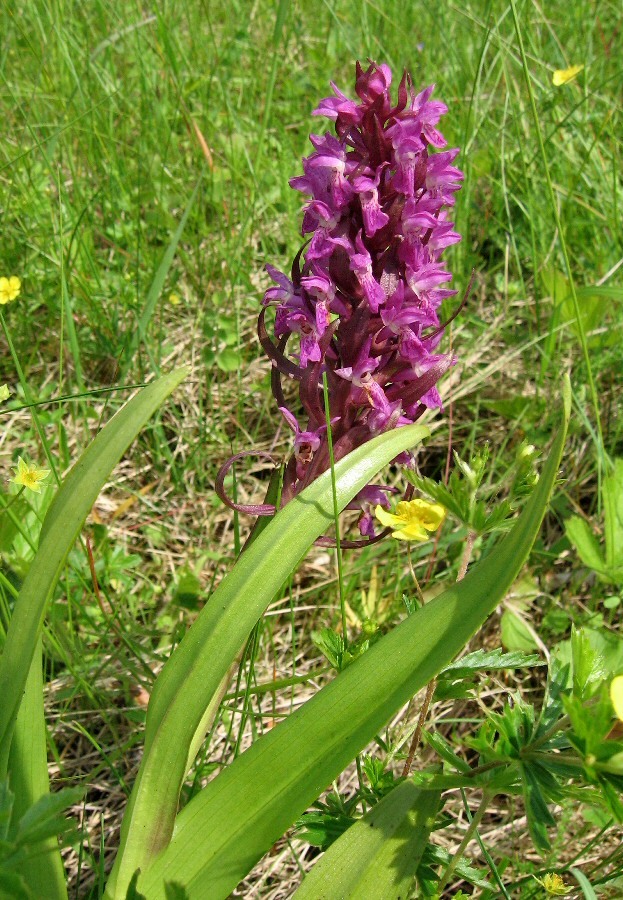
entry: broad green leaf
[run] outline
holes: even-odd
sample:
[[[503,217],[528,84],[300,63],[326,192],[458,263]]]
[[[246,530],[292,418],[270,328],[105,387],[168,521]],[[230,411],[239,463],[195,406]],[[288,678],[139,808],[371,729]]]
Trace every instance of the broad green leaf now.
[[[568,538],[575,548],[583,564],[592,570],[608,583],[613,583],[599,544],[588,523],[578,516],[571,516],[565,523],[565,530]]]
[[[589,289],[582,289],[577,291],[577,299],[584,333],[592,331],[601,325],[609,305],[605,299]],[[576,316],[576,312],[573,298],[570,294],[563,301],[561,305],[561,321],[569,324],[572,333],[577,337],[580,331]],[[604,336],[597,336],[596,343],[600,343]]]
[[[548,267],[541,272],[541,276],[544,288],[546,292],[551,298],[555,306],[559,305],[568,296],[570,291],[568,278],[559,270],[553,267]]]
[[[404,781],[388,794],[329,847],[294,894],[295,900],[315,900],[335,898],[342,900],[398,900],[408,896],[434,824],[440,801],[440,792],[420,791],[411,781]]]
[[[513,651],[530,651],[536,649],[538,645],[531,631],[520,617],[510,609],[506,609],[502,615],[500,626],[502,643],[506,649]]]
[[[148,864],[169,842],[173,829],[181,787],[189,765],[189,747],[198,745],[205,732],[209,704],[219,691],[252,628],[313,543],[333,522],[333,498],[331,471],[325,473],[279,511],[241,555],[230,574],[219,585],[156,680],[148,709],[144,755],[122,828],[121,848],[107,888],[107,896],[121,897],[132,873],[139,868],[144,872]],[[379,435],[338,462],[334,468],[338,508],[342,509],[380,470],[400,453],[420,442],[429,432],[425,426],[412,425]],[[173,880],[184,881],[173,874]]]
[[[217,366],[223,371],[228,372],[233,372],[238,370],[242,364],[242,355],[237,351],[233,349],[227,348],[217,354],[216,359]]]
[[[570,409],[570,387],[565,382],[564,417],[541,478],[510,534],[462,580],[415,612],[347,668],[301,708],[254,743],[180,812],[171,844],[142,875],[139,884],[152,900],[164,900],[164,879],[174,879],[185,885],[191,897],[225,898],[265,852],[373,738],[402,705],[446,667],[504,597],[518,575],[538,533],[558,472]],[[159,782],[154,779],[153,790],[159,790]],[[164,779],[166,769],[156,774]],[[216,593],[206,608],[212,606]]]
[[[623,289],[619,287],[595,286],[586,286],[576,290],[576,292],[583,330],[587,332],[592,331],[600,326],[606,314],[611,308],[611,301],[623,301]],[[570,294],[563,299],[561,306],[562,321],[569,323],[574,335],[579,336],[580,330],[576,317],[576,312],[572,297]],[[589,343],[599,345],[603,343],[607,336],[602,334],[589,339]]]
[[[66,559],[94,502],[118,461],[147,421],[187,374],[187,368],[181,368],[157,380],[145,388],[124,406],[99,433],[69,472],[48,510],[41,533],[39,548],[22,586],[10,623],[0,664],[0,778],[4,777],[14,725],[42,625],[48,600],[52,595]]]

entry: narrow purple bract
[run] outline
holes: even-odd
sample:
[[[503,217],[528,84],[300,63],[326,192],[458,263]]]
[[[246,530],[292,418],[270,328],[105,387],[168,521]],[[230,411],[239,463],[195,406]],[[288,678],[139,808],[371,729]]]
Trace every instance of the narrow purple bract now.
[[[322,100],[314,114],[333,120],[336,132],[309,136],[315,152],[303,159],[303,175],[290,179],[291,187],[311,197],[304,209],[302,233],[310,238],[295,260],[290,278],[270,265],[266,268],[276,285],[265,292],[264,305],[276,304],[275,346],[267,336],[263,314],[260,318],[260,337],[274,364],[273,391],[282,413],[295,436],[294,453],[287,466],[282,494],[284,504],[330,466],[322,385],[323,372],[327,376],[334,456],[337,460],[378,433],[416,421],[426,409],[442,406],[436,383],[455,360],[435,351],[444,333],[437,314],[442,300],[457,293],[447,286],[453,277],[441,260],[444,249],[460,240],[447,216],[464,175],[452,164],[459,150],[442,150],[446,142],[436,125],[447,110],[442,102],[431,100],[433,85],[417,94],[407,73],[401,79],[395,106],[390,98],[391,72],[387,66],[372,64],[365,72],[357,62],[355,88],[359,101],[351,100],[332,84],[335,96]],[[369,504],[381,502],[388,506],[386,488],[370,484],[358,497],[354,505],[361,510],[360,533],[374,536]],[[302,416],[286,408],[280,375],[298,380]],[[292,335],[296,336],[292,349],[287,345]]]

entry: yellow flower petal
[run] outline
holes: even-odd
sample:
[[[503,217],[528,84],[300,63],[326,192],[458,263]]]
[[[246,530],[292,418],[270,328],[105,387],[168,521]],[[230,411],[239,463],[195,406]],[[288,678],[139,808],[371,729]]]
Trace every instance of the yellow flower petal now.
[[[7,385],[8,384],[3,384],[0,388],[0,403],[8,399],[10,395],[10,390]]]
[[[576,65],[560,70],[555,70],[552,77],[553,85],[556,86],[560,86],[569,82],[575,78],[583,69],[585,65]]]
[[[19,295],[21,288],[21,280],[16,276],[6,277],[4,276],[0,278],[0,304],[3,305],[15,299]]]
[[[619,675],[613,679],[610,685],[610,696],[616,714],[619,720],[623,721],[623,675]]]
[[[422,542],[427,540],[429,536],[428,532],[421,526],[417,524],[410,524],[400,530],[392,532],[392,537],[398,539],[408,541],[413,540]]]
[[[406,517],[408,521],[412,523],[417,521],[420,524],[428,531],[436,531],[445,518],[446,512],[445,508],[440,504],[434,503],[421,499],[399,502],[396,509],[397,515]]]
[[[548,873],[541,879],[533,876],[538,883],[542,885],[548,896],[565,896],[571,892],[571,888],[567,886],[561,876],[556,873]]]
[[[50,470],[39,468],[31,464],[27,464],[22,457],[19,457],[15,475],[12,482],[36,493],[41,493],[41,489],[40,485],[50,473]]]
[[[427,532],[435,531],[444,520],[446,512],[443,506],[420,499],[399,502],[394,513],[389,513],[380,506],[376,506],[375,513],[376,517],[384,526],[393,528],[392,537],[402,540],[409,540],[426,541],[429,536]]]
[[[403,520],[398,516],[390,513],[378,504],[375,510],[375,515],[380,522],[386,527],[394,527],[402,524]]]

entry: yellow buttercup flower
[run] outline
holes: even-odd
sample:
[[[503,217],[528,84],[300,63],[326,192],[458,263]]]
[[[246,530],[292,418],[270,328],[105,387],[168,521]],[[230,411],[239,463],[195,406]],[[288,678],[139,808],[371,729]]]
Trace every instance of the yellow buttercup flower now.
[[[376,505],[375,514],[378,520],[386,527],[393,528],[392,537],[402,540],[426,541],[429,537],[428,532],[432,532],[438,529],[445,518],[446,510],[442,505],[420,499],[398,502],[394,513],[387,512],[381,505]]]
[[[0,277],[0,305],[4,305],[18,297],[21,289],[21,280],[16,276],[4,277]]]
[[[41,484],[49,474],[51,470],[35,467],[37,466],[25,462],[22,457],[19,457],[15,476],[12,480],[12,483],[22,486],[36,493],[41,493]]]
[[[623,722],[623,675],[619,675],[613,679],[610,685],[610,697],[617,717]]]
[[[552,77],[553,85],[556,86],[561,86],[573,80],[583,69],[585,65],[576,65],[560,70],[555,70]]]
[[[11,393],[9,388],[7,384],[0,385],[0,403],[8,399]]]
[[[172,306],[176,306],[180,304],[181,300],[180,301],[180,296],[176,293],[171,293],[169,296],[169,302]]]
[[[567,886],[560,875],[556,873],[548,873],[541,879],[533,876],[537,882],[541,885],[549,896],[564,896],[570,893],[571,888]]]

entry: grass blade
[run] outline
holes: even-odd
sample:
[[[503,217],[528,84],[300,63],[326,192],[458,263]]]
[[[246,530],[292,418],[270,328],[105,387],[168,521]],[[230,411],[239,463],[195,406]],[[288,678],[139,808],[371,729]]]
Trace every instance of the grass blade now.
[[[599,467],[603,466],[605,457],[600,408],[584,326],[583,320],[569,254],[547,159],[539,115],[536,106],[532,84],[532,80],[528,66],[515,0],[510,0],[510,4],[520,53],[521,60],[531,108],[551,206],[559,239],[577,324],[577,333],[586,369],[590,395],[594,413],[597,438],[597,456]]]
[[[124,355],[124,359],[121,369],[123,378],[128,371],[141,342],[145,340],[148,328],[174,257],[176,250],[197,197],[202,178],[199,178],[178,225],[162,258],[149,289],[143,311]]]

